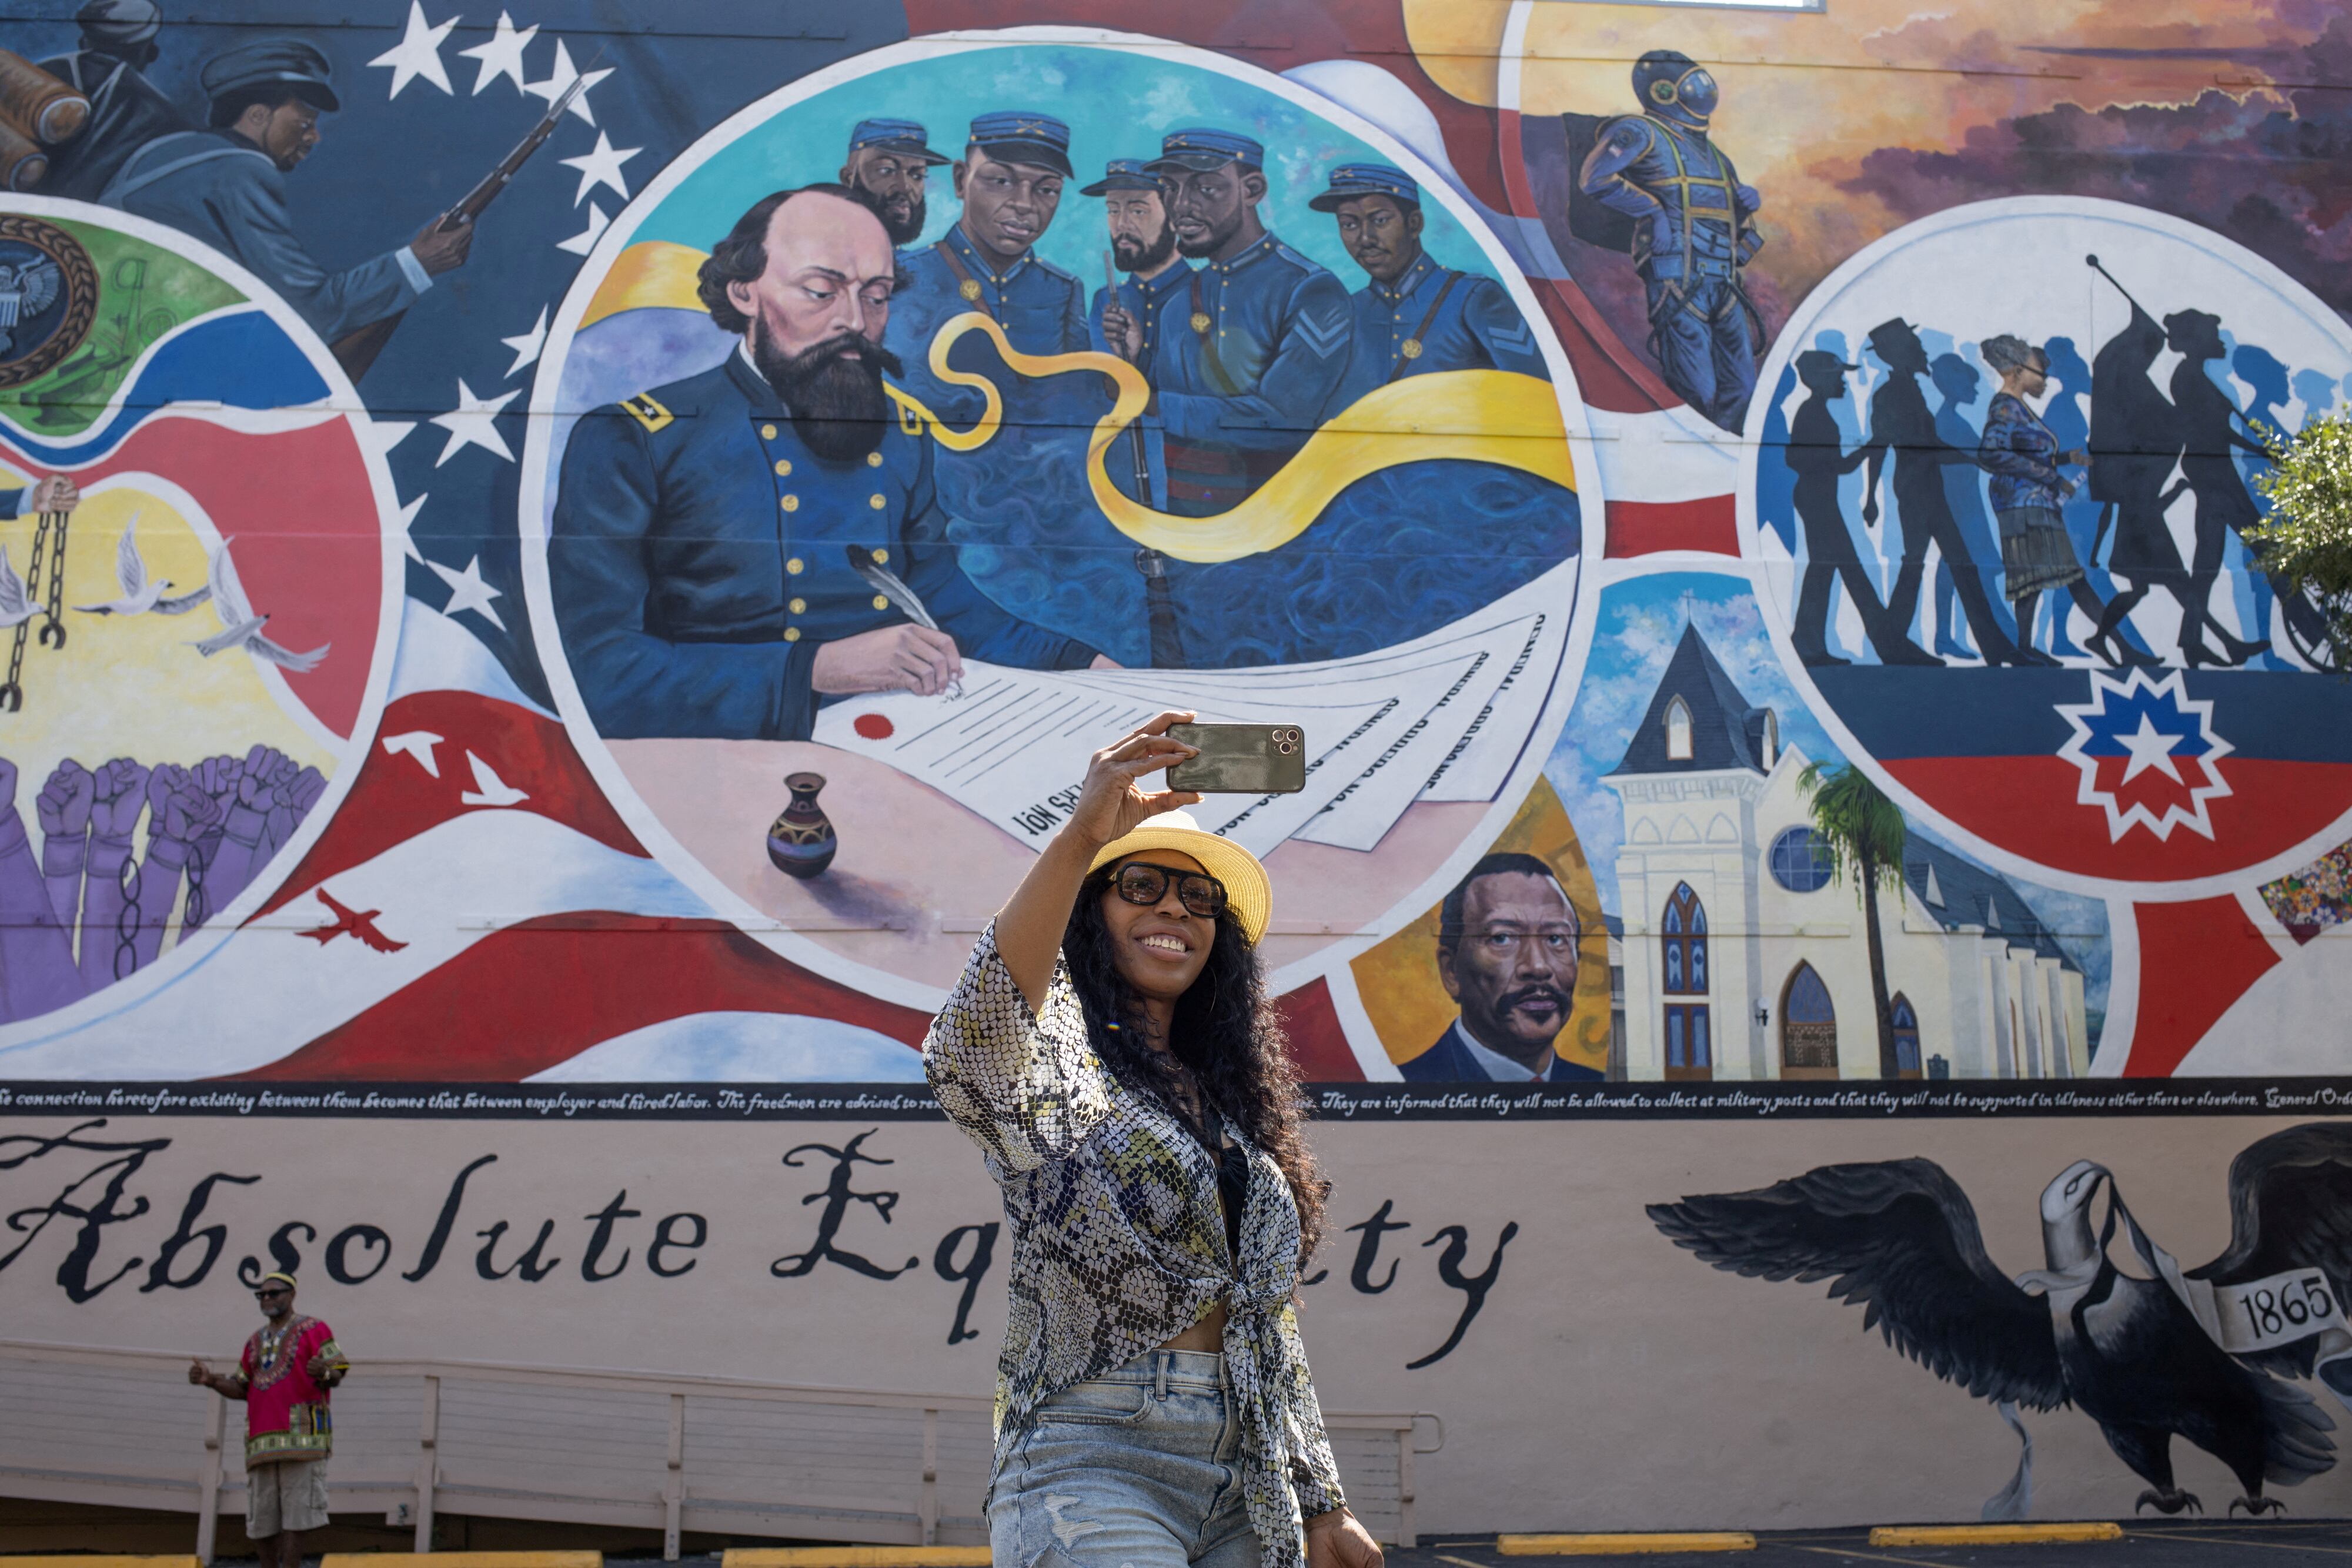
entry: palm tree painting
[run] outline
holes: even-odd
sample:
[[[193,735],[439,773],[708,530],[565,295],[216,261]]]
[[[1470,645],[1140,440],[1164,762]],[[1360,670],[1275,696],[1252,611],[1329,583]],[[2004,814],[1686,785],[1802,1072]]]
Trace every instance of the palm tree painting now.
[[[1799,785],[1809,803],[1817,841],[1834,862],[1840,880],[1854,881],[1862,902],[1879,1046],[1880,1077],[1891,1079],[1901,1076],[1886,973],[1877,894],[1882,886],[1900,898],[1906,832],[1900,809],[1853,766],[1831,768],[1814,761],[1799,775]]]

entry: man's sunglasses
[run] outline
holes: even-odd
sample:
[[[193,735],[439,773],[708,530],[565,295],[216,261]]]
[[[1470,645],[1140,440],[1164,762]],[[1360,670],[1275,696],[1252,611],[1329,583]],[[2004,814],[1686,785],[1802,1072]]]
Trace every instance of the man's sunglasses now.
[[[1130,862],[1121,866],[1112,883],[1120,897],[1130,904],[1144,906],[1157,905],[1162,900],[1172,879],[1181,904],[1192,915],[1213,921],[1222,915],[1227,907],[1227,893],[1221,883],[1210,875],[1147,862]]]
[[[257,1300],[265,1301],[279,1298],[289,1293],[287,1288],[282,1286],[262,1288],[254,1291]]]

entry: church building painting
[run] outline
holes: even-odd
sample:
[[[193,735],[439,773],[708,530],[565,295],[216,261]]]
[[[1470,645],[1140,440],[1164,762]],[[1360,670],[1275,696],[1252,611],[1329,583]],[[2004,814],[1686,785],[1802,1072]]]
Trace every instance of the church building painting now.
[[[1620,763],[1602,781],[1622,800],[1625,830],[1616,861],[1625,994],[1623,1076],[1634,1080],[1804,1080],[1880,1076],[1872,980],[1858,893],[1819,842],[1801,776],[1811,760],[1797,745],[1781,743],[1780,716],[1746,697],[1696,626],[1687,624]],[[2059,937],[2034,911],[2010,881],[1928,840],[1913,825],[1906,837],[1901,894],[1880,894],[1886,982],[1902,1077],[2065,1078],[2087,1075],[2094,1050],[2082,965]]]

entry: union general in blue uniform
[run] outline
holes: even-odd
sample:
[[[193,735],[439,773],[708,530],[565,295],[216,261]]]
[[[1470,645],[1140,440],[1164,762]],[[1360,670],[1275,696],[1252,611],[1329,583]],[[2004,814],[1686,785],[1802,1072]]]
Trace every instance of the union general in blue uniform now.
[[[1093,649],[1013,617],[980,591],[957,564],[935,497],[929,442],[894,422],[876,452],[852,464],[822,461],[801,440],[781,400],[739,349],[719,368],[597,411],[579,422],[565,454],[548,553],[553,598],[572,674],[599,732],[609,737],[807,738],[817,706],[810,677],[821,644],[907,620],[849,566],[848,549],[863,550],[903,580],[966,655],[1024,668],[1077,669],[1093,658]]]
[[[1533,333],[1502,286],[1490,277],[1443,267],[1422,250],[1391,285],[1373,279],[1351,297],[1355,337],[1349,370],[1329,412],[1335,414],[1381,385],[1419,374],[1487,368],[1549,379]],[[1387,196],[1405,211],[1420,207],[1419,185],[1402,172],[1384,164],[1343,164],[1333,170],[1328,189],[1308,204],[1318,211],[1335,211],[1343,201],[1368,195]]]
[[[1230,509],[1265,483],[1307,441],[1327,414],[1348,368],[1352,326],[1347,293],[1336,277],[1268,232],[1228,261],[1203,261],[1184,286],[1160,300],[1157,342],[1147,373],[1156,392],[1153,418],[1164,431],[1170,512],[1181,516],[1210,516]],[[1221,158],[1260,171],[1264,153],[1256,141],[1232,132],[1193,130],[1169,133],[1155,168],[1200,157]]]

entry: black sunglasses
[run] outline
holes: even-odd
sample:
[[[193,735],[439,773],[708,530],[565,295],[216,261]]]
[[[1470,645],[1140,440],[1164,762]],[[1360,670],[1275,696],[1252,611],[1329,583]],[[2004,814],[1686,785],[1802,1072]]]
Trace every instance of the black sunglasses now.
[[[257,1300],[267,1300],[289,1294],[289,1288],[281,1286],[275,1286],[257,1290],[254,1292]]]
[[[1224,885],[1210,875],[1147,862],[1129,862],[1120,867],[1112,883],[1121,899],[1136,905],[1151,906],[1160,903],[1172,879],[1183,907],[1192,915],[1213,920],[1223,915],[1228,904]]]

